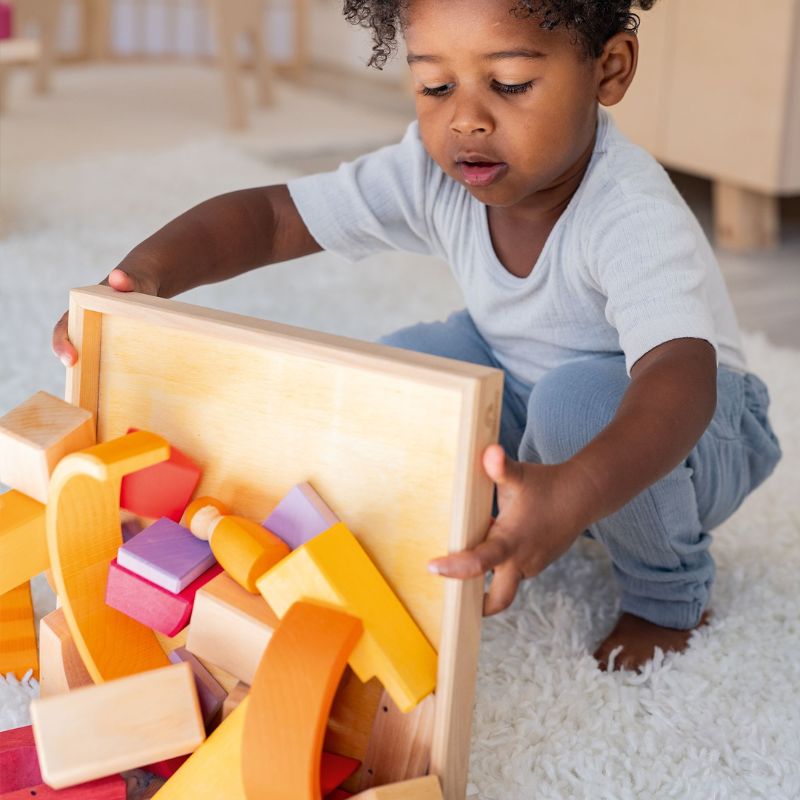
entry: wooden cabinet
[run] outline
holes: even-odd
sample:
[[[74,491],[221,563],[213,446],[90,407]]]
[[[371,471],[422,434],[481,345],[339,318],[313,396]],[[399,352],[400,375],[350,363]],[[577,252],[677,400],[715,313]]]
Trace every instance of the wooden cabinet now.
[[[743,0],[660,0],[650,11],[641,13],[639,65],[637,75],[626,98],[611,110],[623,132],[654,154],[666,166],[710,178],[714,184],[715,226],[719,243],[737,249],[775,244],[778,236],[779,196],[800,194],[800,0],[770,0],[768,7]]]

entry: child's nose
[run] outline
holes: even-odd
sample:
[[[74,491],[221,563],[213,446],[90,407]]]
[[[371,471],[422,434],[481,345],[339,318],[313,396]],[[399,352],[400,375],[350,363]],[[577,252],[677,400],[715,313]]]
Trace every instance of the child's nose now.
[[[450,125],[452,131],[464,135],[479,133],[487,134],[493,132],[494,124],[491,116],[483,105],[475,101],[463,100],[457,104],[452,117]]]

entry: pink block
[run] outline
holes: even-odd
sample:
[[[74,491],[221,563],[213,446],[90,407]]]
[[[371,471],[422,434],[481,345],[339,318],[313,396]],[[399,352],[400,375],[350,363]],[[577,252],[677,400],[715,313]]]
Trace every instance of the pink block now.
[[[13,35],[13,14],[11,6],[6,3],[0,3],[0,40],[11,38]]]
[[[110,564],[105,598],[105,602],[110,606],[145,625],[170,637],[175,636],[189,624],[196,592],[204,585],[223,571],[219,565],[212,566],[179,593],[175,594],[120,566],[115,558]]]
[[[337,523],[339,519],[310,485],[306,482],[293,487],[262,524],[268,530],[282,539],[291,549],[295,549]]]
[[[117,559],[118,564],[175,594],[180,592],[217,562],[208,543],[197,538],[189,530],[166,518],[162,518],[122,545],[118,550]]]

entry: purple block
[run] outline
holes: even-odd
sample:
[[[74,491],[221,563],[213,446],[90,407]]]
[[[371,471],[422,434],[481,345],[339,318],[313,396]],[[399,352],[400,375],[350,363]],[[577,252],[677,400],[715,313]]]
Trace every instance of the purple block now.
[[[216,563],[209,544],[197,538],[187,529],[165,517],[152,524],[119,548],[117,558],[118,564],[176,595],[195,579]]]
[[[311,486],[307,483],[301,483],[294,487],[279,503],[262,525],[283,540],[291,549],[295,549],[339,522],[338,518]]]
[[[193,671],[202,715],[207,729],[213,728],[227,694],[225,690],[198,659],[184,647],[180,647],[168,654],[169,660],[174,664],[188,661]]]
[[[137,519],[131,519],[121,523],[121,529],[123,542],[126,543],[135,536],[139,534],[144,529],[144,525]]]

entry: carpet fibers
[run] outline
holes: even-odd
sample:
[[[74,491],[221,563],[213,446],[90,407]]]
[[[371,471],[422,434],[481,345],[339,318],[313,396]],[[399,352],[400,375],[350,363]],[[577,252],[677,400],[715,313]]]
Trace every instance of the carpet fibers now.
[[[713,536],[718,569],[711,624],[694,634],[687,653],[657,658],[643,673],[599,673],[590,653],[613,625],[618,601],[607,557],[594,542],[584,541],[521,590],[511,610],[484,623],[470,771],[473,792],[484,800],[675,798],[796,800],[800,795],[800,485],[800,430],[796,399],[800,394],[800,353],[779,349],[757,335],[744,337],[750,365],[768,384],[773,398],[771,418],[786,455],[771,479]],[[233,188],[286,180],[288,172],[250,159],[221,140],[200,142],[148,157],[121,154],[29,172],[2,201],[7,234],[0,244],[0,413],[39,389],[63,393],[63,371],[49,352],[49,329],[66,306],[68,288],[96,282],[137,242],[170,217],[210,195]],[[325,253],[186,294],[187,301],[367,339],[417,320],[439,318],[460,305],[459,293],[443,264],[433,259],[393,253],[352,266]],[[0,678],[0,729],[27,723],[28,700],[38,692],[35,682]],[[41,615],[53,606],[46,585],[36,581],[37,609]]]

